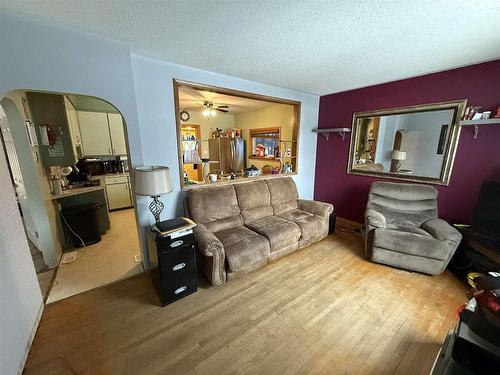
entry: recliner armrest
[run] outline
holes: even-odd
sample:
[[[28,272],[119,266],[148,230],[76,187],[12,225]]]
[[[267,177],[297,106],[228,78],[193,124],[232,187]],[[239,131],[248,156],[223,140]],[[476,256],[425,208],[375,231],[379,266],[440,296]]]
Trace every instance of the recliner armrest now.
[[[329,215],[333,213],[333,205],[331,204],[318,201],[310,200],[298,199],[298,209],[326,218],[330,216]]]
[[[367,209],[365,212],[365,218],[367,227],[370,226],[377,228],[380,228],[385,229],[386,227],[386,219],[384,215],[377,211],[373,209]]]
[[[421,228],[430,234],[435,238],[439,240],[445,241],[449,241],[458,243],[462,240],[462,235],[458,231],[445,221],[441,219],[431,219],[425,222],[421,226]]]
[[[198,223],[197,222],[197,226],[193,228],[194,235],[199,251],[203,253],[206,256],[213,256],[217,253],[220,255],[224,255],[224,249],[223,245],[217,237],[202,224]]]

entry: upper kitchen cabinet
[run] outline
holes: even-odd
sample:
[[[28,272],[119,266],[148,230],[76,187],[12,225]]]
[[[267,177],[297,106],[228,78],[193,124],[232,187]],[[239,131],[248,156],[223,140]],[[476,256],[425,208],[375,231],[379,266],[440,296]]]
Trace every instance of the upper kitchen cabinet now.
[[[112,149],[113,155],[126,155],[127,153],[124,129],[122,117],[120,114],[116,114],[108,113],[109,127],[110,136],[112,145]]]
[[[27,95],[28,102],[39,143],[40,154],[42,162],[45,166],[68,165],[76,164],[77,158],[71,137],[71,133],[63,95],[34,92],[28,92]]]
[[[108,117],[106,113],[77,111],[83,148],[83,152],[84,156],[97,156],[112,155],[112,148],[108,122]]]

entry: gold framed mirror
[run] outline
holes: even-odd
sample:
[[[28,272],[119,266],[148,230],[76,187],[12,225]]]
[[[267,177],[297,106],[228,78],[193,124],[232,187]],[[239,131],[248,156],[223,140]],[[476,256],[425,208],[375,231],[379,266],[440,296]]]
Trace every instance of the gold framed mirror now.
[[[425,182],[443,185],[448,185],[450,178],[460,132],[460,122],[467,104],[466,100],[454,101],[402,107],[388,109],[354,113],[353,118],[347,174],[374,176],[385,178]]]

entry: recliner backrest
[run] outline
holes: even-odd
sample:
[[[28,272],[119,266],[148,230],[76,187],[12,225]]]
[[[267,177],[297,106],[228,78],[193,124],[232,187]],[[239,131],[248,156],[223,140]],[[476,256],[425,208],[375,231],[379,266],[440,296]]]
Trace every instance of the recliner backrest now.
[[[426,221],[433,218],[437,218],[438,214],[437,207],[437,198],[438,192],[434,187],[427,185],[399,183],[382,182],[378,181],[373,183],[370,189],[367,206],[367,209],[373,209],[379,212],[385,216],[388,226],[413,226],[420,227]]]
[[[265,181],[257,181],[253,182],[236,184],[234,185],[240,209],[245,223],[247,223],[261,218],[273,215],[273,209],[271,205],[271,198],[269,188]]]
[[[189,190],[187,194],[188,198],[188,205],[190,217],[196,222],[204,224],[210,231],[215,232],[243,225],[243,219],[241,215],[235,190],[232,184],[224,186],[213,186],[194,189]]]
[[[285,178],[274,178],[266,180],[270,193],[270,201],[275,215],[279,215],[285,212],[287,212],[298,208],[298,192],[294,181],[290,176]]]

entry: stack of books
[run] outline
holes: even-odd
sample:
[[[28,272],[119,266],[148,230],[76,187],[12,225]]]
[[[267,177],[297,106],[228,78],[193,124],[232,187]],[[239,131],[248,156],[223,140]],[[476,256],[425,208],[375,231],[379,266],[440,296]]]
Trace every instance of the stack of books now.
[[[194,222],[188,218],[182,217],[173,219],[167,220],[154,224],[151,229],[156,232],[162,237],[169,236],[173,238],[192,233],[192,228],[196,226]]]

